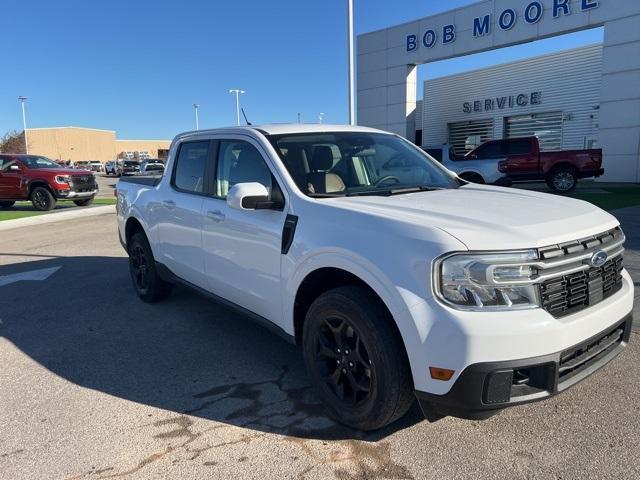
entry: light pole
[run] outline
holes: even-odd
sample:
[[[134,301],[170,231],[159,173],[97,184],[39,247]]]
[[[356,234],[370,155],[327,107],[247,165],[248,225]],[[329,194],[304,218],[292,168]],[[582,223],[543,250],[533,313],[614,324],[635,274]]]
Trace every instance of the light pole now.
[[[236,98],[236,108],[237,126],[240,126],[240,107],[239,96],[242,94],[247,93],[243,90],[239,89],[230,89],[229,92],[235,94]]]
[[[347,0],[348,4],[348,85],[349,107],[349,125],[355,125],[355,94],[354,57],[354,39],[353,16],[353,0]]]
[[[27,99],[27,97],[23,96],[18,96],[18,99],[21,103],[22,112],[23,126],[25,145],[25,153],[28,154],[27,128],[26,123],[25,103]]]
[[[318,115],[318,119],[320,124],[324,123],[323,122],[324,112],[320,112]]]
[[[195,103],[193,105],[195,112],[195,120],[196,130],[199,130],[199,121],[198,112],[199,104]]]

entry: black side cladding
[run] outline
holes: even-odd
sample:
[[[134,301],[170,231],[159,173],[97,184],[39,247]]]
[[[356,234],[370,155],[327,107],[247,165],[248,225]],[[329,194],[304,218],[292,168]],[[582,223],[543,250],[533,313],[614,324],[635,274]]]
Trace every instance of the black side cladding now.
[[[283,229],[281,249],[281,253],[285,255],[287,254],[293,242],[294,237],[297,224],[299,218],[295,215],[288,214],[285,220]]]

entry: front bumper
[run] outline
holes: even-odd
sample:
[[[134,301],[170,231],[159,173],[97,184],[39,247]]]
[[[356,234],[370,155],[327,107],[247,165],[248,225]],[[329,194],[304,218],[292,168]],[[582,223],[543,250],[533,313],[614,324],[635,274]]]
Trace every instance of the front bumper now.
[[[628,313],[623,319],[592,337],[560,352],[536,357],[505,361],[476,363],[466,367],[446,394],[440,395],[416,391],[416,395],[422,410],[427,417],[435,415],[449,415],[462,418],[477,419],[487,418],[503,408],[545,399],[561,392],[582,380],[604,366],[621,352],[626,346],[629,340],[632,326],[632,314]]]
[[[84,199],[94,197],[98,192],[98,188],[88,191],[77,192],[72,190],[60,190],[56,191],[56,198],[60,200],[69,199]]]

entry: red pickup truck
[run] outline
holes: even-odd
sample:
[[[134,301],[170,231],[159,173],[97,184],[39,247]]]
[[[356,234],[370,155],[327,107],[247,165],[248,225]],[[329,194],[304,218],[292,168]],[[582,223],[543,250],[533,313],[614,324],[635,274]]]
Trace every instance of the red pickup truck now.
[[[98,186],[94,174],[89,171],[64,168],[48,158],[36,155],[0,154],[0,208],[10,208],[16,201],[30,200],[36,210],[46,211],[54,209],[58,200],[70,200],[79,206],[86,206],[91,204],[98,191]]]
[[[602,149],[553,151],[541,152],[537,137],[525,137],[496,140],[486,142],[470,152],[466,156],[472,158],[505,158],[498,163],[498,169],[501,173],[505,173],[514,182],[545,181],[551,190],[560,193],[566,193],[572,191],[576,186],[579,178],[598,177],[604,173],[602,166]]]

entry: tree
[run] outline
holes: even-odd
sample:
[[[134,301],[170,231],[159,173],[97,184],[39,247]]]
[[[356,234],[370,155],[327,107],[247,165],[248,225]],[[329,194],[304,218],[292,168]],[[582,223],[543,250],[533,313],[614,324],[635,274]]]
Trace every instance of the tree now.
[[[14,130],[6,133],[5,135],[0,138],[0,153],[9,153],[22,154],[26,153],[25,148],[24,132],[18,132]]]

